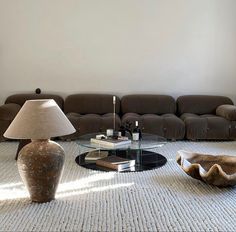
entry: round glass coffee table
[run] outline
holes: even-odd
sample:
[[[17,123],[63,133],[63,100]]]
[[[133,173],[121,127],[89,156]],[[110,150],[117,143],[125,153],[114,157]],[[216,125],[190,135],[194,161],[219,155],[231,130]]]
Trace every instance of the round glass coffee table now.
[[[160,136],[152,134],[148,134],[144,133],[142,135],[142,139],[138,141],[132,141],[132,139],[130,144],[112,148],[105,147],[100,144],[91,143],[90,139],[95,138],[98,133],[90,133],[92,134],[87,134],[80,137],[76,140],[77,144],[81,146],[86,148],[90,148],[92,151],[79,154],[75,160],[77,164],[86,168],[95,170],[108,171],[115,171],[115,170],[100,166],[96,165],[96,160],[92,160],[87,158],[90,152],[96,152],[98,156],[101,154],[101,158],[106,152],[108,156],[113,155],[131,160],[135,160],[135,166],[131,168],[127,169],[121,172],[133,172],[149,170],[157,168],[163,166],[168,160],[162,155],[153,151],[155,149],[162,146],[166,143],[166,139]],[[104,132],[100,134],[105,134]],[[129,135],[129,139],[131,139]]]

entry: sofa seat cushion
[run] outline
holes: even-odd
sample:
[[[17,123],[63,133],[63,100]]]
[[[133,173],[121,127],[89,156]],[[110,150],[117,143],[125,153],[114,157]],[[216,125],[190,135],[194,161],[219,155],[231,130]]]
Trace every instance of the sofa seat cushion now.
[[[84,115],[76,113],[67,113],[66,115],[71,122],[74,127],[75,127],[76,131],[73,135],[64,136],[64,138],[76,139],[80,136],[89,133],[99,132],[103,132],[107,130],[105,129],[113,128],[113,113],[108,113],[103,115],[93,114],[86,114]],[[121,123],[120,117],[116,114],[115,120],[116,124],[116,127],[117,131],[120,127]]]
[[[13,103],[8,103],[10,104],[5,104],[0,106],[0,141],[5,141],[8,139],[3,136],[3,135],[19,111],[21,107],[20,105]]]
[[[227,139],[229,138],[229,134],[230,122],[224,118],[211,114],[206,114],[200,115],[189,113],[183,113],[180,118],[184,121],[185,125],[186,137],[188,139],[194,140],[207,139]]]
[[[230,121],[229,137],[229,139],[231,139],[236,140],[236,121]]]
[[[15,117],[19,111],[21,107],[20,105],[13,103],[8,103],[10,104],[5,104],[1,106],[0,107],[0,120],[12,121]]]
[[[25,94],[15,94],[8,97],[7,98],[4,105],[0,106],[0,141],[8,140],[3,135],[6,130],[17,114],[22,106],[24,105],[25,101],[29,100],[40,99],[54,99],[60,108],[63,110],[64,102],[63,98],[58,95],[50,94],[32,94],[29,93]]]
[[[131,122],[134,127],[135,121],[138,121],[140,127],[144,133],[150,133],[159,135],[164,137],[168,139],[183,139],[185,132],[184,124],[183,121],[173,114],[165,114],[161,115],[151,114],[145,114],[141,115],[136,113],[127,113],[123,115],[122,120],[122,125],[124,125],[128,122]]]

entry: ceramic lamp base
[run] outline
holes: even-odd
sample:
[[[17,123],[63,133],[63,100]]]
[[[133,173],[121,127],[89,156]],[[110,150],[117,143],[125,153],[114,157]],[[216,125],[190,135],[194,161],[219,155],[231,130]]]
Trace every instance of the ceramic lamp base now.
[[[55,195],[58,184],[61,176],[64,163],[64,158],[65,156],[63,148],[58,144],[50,140],[33,140],[32,142],[23,147],[19,154],[17,162],[19,172],[21,177],[29,192],[31,200],[39,203],[48,202],[55,199]]]

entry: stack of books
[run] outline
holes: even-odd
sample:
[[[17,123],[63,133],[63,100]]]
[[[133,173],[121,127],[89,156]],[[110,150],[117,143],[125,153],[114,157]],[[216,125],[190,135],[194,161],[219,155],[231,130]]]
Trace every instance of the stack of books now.
[[[96,165],[108,168],[119,171],[119,172],[122,171],[128,170],[135,167],[135,160],[131,160],[123,158],[116,156],[112,155],[98,160],[96,161]]]
[[[131,144],[131,140],[127,139],[126,140],[122,139],[115,139],[109,138],[101,139],[91,138],[90,142],[96,144],[97,144],[105,148],[115,148],[125,146],[129,146]]]

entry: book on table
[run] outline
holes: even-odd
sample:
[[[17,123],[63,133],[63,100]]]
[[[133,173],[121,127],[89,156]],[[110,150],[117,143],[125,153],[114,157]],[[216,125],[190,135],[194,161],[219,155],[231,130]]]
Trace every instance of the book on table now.
[[[85,155],[85,160],[88,161],[95,161],[99,159],[104,158],[108,156],[108,151],[102,151],[98,150],[100,151],[94,151],[88,152],[86,156]]]
[[[111,148],[115,148],[125,146],[127,146],[131,144],[131,140],[127,139],[127,140],[118,139],[114,139],[110,138],[102,139],[91,138],[90,141],[92,143],[97,144],[104,147]]]
[[[96,161],[96,165],[106,167],[114,170],[121,171],[131,168],[135,166],[135,160],[131,160],[124,158],[119,157],[114,155],[113,155],[97,160]]]

